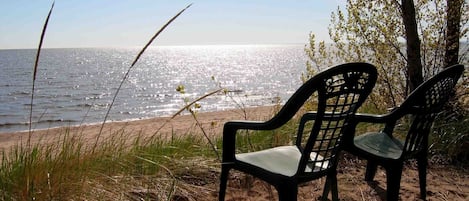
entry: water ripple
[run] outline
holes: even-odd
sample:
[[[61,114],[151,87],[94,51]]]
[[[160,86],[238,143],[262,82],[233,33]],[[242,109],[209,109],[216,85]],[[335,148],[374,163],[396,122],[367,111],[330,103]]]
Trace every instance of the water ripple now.
[[[169,115],[181,108],[184,104],[184,99],[191,100],[201,96],[215,89],[220,85],[227,88],[231,98],[218,94],[201,101],[202,111],[222,110],[235,107],[234,100],[242,102],[247,106],[254,106],[274,104],[279,98],[284,102],[301,83],[300,78],[306,59],[302,45],[290,46],[185,46],[152,48],[148,49],[134,68],[118,96],[110,115],[110,120],[135,119]],[[113,96],[121,80],[138,50],[134,48],[122,48],[118,49],[43,49],[40,61],[33,108],[34,128],[47,128],[51,126],[66,126],[81,122],[90,123],[101,122]],[[0,132],[23,130],[28,129],[29,110],[31,95],[31,71],[34,61],[35,50],[0,50],[0,102]],[[184,85],[187,93],[182,95],[175,90],[178,85]]]

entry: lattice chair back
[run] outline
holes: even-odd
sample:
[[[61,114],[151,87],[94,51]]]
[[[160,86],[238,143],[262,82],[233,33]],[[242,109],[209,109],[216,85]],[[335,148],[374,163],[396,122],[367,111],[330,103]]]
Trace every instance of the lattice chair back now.
[[[365,71],[361,71],[357,69],[357,71],[338,71],[334,74],[330,73],[329,76],[324,78],[315,95],[315,100],[317,104],[317,109],[316,113],[307,113],[302,116],[299,126],[296,144],[303,152],[303,157],[299,165],[298,173],[304,174],[322,171],[336,166],[340,142],[342,138],[343,130],[348,120],[357,110],[359,106],[363,103],[370,92],[373,86],[370,82],[374,82],[375,78],[369,78],[375,74]],[[312,122],[311,127],[307,127],[308,122]]]
[[[411,124],[406,137],[403,149],[403,154],[408,155],[422,151],[426,151],[428,143],[428,137],[433,123],[436,117],[446,103],[452,94],[454,94],[454,87],[465,68],[461,65],[456,65],[447,68],[435,76],[420,85],[402,104],[400,109],[404,112],[411,114]]]

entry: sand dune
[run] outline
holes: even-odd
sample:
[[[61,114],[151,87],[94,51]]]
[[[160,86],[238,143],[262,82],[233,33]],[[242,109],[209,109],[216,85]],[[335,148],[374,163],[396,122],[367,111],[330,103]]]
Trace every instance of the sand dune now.
[[[346,154],[341,161],[338,172],[339,197],[343,200],[385,200],[386,178],[383,170],[379,169],[374,182],[368,183],[364,181],[365,162]],[[469,200],[469,173],[467,169],[431,162],[427,176],[427,200]],[[105,139],[123,128],[129,140],[138,135],[149,136],[153,135],[157,130],[161,128],[158,134],[164,136],[174,134],[182,135],[191,129],[196,132],[201,129],[195,128],[195,119],[189,115],[180,115],[169,121],[169,117],[156,118],[123,122],[112,122],[106,124],[100,138]],[[242,173],[233,171],[230,178],[226,197],[226,201],[241,201],[246,200],[258,201],[277,200],[276,192],[272,187],[259,180],[251,178]],[[211,135],[217,135],[221,133],[224,122],[237,119],[264,120],[268,119],[274,115],[275,108],[271,107],[246,108],[246,113],[240,110],[235,110],[199,113],[198,120]],[[70,133],[80,133],[87,143],[94,143],[102,125],[92,125],[56,128],[34,131],[31,136],[32,143],[54,143],[66,129],[70,129]],[[408,163],[404,171],[401,183],[400,200],[419,200],[418,172],[414,163]],[[298,200],[317,200],[322,193],[325,179],[320,179],[301,186],[299,192]],[[28,132],[0,133],[0,150],[7,150],[15,144],[24,143],[28,136]],[[204,186],[205,189],[211,189],[209,194],[204,194],[199,200],[217,200],[218,181]],[[219,175],[215,175],[208,180],[217,181]]]

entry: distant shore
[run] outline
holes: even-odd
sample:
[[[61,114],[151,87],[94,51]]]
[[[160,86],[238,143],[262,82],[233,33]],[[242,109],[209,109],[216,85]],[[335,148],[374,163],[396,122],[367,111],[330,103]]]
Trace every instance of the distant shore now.
[[[157,134],[166,137],[173,135],[183,135],[187,133],[200,133],[200,128],[196,127],[196,122],[191,115],[181,115],[172,119],[169,117],[159,117],[140,120],[113,122],[106,123],[100,137],[101,141],[122,130],[124,135],[128,136],[127,140],[131,140],[139,135],[145,137],[153,136],[157,130],[161,128]],[[207,132],[211,135],[221,135],[223,125],[226,121],[243,119],[254,120],[267,120],[275,114],[275,110],[274,106],[262,106],[258,107],[246,108],[246,118],[243,110],[237,109],[221,111],[197,113],[197,118]],[[101,124],[94,124],[90,125],[75,126],[36,130],[31,133],[31,140],[32,144],[51,143],[57,143],[69,128],[69,134],[79,135],[87,143],[94,143],[101,128]],[[25,144],[29,136],[29,131],[23,131],[21,132],[10,132],[0,133],[0,150],[7,150],[16,145]]]

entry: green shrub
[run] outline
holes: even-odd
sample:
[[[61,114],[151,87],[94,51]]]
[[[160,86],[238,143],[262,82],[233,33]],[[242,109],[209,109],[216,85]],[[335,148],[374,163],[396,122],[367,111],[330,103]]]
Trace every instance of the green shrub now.
[[[441,113],[437,118],[434,124],[430,138],[430,154],[435,154],[442,155],[448,158],[451,162],[456,163],[460,163],[467,164],[469,161],[469,149],[467,148],[469,145],[469,112],[463,108],[457,107],[452,107],[455,109],[448,109]]]

